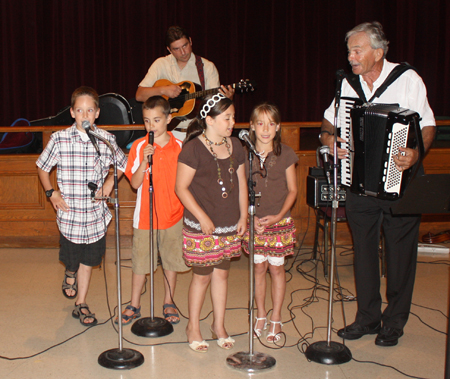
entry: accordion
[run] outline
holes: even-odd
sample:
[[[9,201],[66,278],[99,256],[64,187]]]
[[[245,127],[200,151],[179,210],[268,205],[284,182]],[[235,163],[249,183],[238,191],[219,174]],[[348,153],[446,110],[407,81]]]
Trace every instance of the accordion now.
[[[402,196],[408,184],[415,175],[420,165],[423,154],[423,144],[419,121],[420,117],[418,113],[401,107],[397,104],[375,104],[370,103],[355,107],[350,110],[351,118],[350,158],[346,159],[348,168],[350,180],[342,184],[349,186],[352,192],[371,196],[386,200],[395,200]],[[393,159],[399,152],[399,147],[419,148],[419,160],[414,166],[401,172],[397,169]]]

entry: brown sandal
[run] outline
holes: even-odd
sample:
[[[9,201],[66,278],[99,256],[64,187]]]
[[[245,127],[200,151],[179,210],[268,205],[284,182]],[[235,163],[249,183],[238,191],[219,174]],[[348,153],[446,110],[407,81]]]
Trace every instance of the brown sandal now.
[[[77,285],[77,272],[73,273],[72,273],[67,270],[66,269],[64,278],[62,284],[62,290],[63,294],[66,298],[71,299],[75,298],[77,295],[78,286]],[[70,296],[67,294],[66,290],[73,290],[75,291],[74,295]],[[68,284],[67,282],[67,278],[74,279],[74,283],[72,284]]]
[[[97,319],[95,318],[95,314],[91,313],[87,304],[83,303],[79,304],[75,304],[75,309],[73,310],[72,315],[75,318],[79,318],[81,324],[88,327],[91,326],[95,326],[97,323]],[[91,318],[94,320],[93,321],[89,323],[84,321],[87,318]],[[81,309],[86,309],[88,313],[83,313]]]

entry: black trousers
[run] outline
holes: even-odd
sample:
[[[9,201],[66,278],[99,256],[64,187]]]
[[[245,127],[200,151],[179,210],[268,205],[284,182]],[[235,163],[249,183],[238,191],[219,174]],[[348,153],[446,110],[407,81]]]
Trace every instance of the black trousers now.
[[[407,321],[410,310],[415,277],[420,220],[420,216],[393,216],[390,212],[390,208],[395,202],[367,196],[361,196],[347,191],[346,209],[347,217],[352,233],[355,253],[354,264],[358,309],[355,321],[361,325],[382,321],[384,326],[403,329]],[[380,293],[379,245],[381,226],[383,226],[387,274],[387,288],[386,295],[388,304],[382,313],[382,299]]]

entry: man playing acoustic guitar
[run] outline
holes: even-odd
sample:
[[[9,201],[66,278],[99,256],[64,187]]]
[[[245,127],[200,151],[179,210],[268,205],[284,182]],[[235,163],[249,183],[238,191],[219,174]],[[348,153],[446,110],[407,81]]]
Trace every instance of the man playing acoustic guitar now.
[[[235,91],[231,86],[220,86],[219,75],[214,63],[206,59],[192,53],[192,41],[186,30],[178,26],[171,26],[166,33],[166,46],[170,54],[164,57],[160,57],[152,64],[143,80],[140,83],[136,93],[136,100],[141,101],[146,101],[148,97],[159,95],[168,98],[175,98],[181,94],[182,88],[177,83],[184,81],[189,81],[194,83],[201,84],[203,90],[205,90],[217,87],[221,87],[218,91],[223,93],[227,97],[232,99]],[[185,130],[190,121],[186,120],[179,124],[174,131],[177,138],[185,139]]]

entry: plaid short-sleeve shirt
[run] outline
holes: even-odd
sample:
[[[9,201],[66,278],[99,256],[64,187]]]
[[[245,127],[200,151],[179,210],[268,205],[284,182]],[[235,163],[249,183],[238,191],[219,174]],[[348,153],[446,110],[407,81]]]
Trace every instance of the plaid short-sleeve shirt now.
[[[46,172],[50,172],[53,166],[57,165],[57,181],[62,197],[71,209],[67,212],[57,210],[57,222],[60,232],[71,242],[79,244],[90,244],[96,242],[105,235],[107,226],[113,217],[104,202],[91,203],[91,192],[87,184],[92,181],[101,189],[103,181],[109,173],[110,166],[114,164],[114,156],[106,143],[97,140],[101,155],[99,158],[91,142],[82,140],[75,124],[70,128],[56,132],[51,136],[48,144],[36,162],[37,166]],[[127,159],[123,152],[117,145],[115,141],[115,136],[101,129],[95,127],[95,132],[109,141],[115,153],[118,169],[124,172],[126,167]]]

